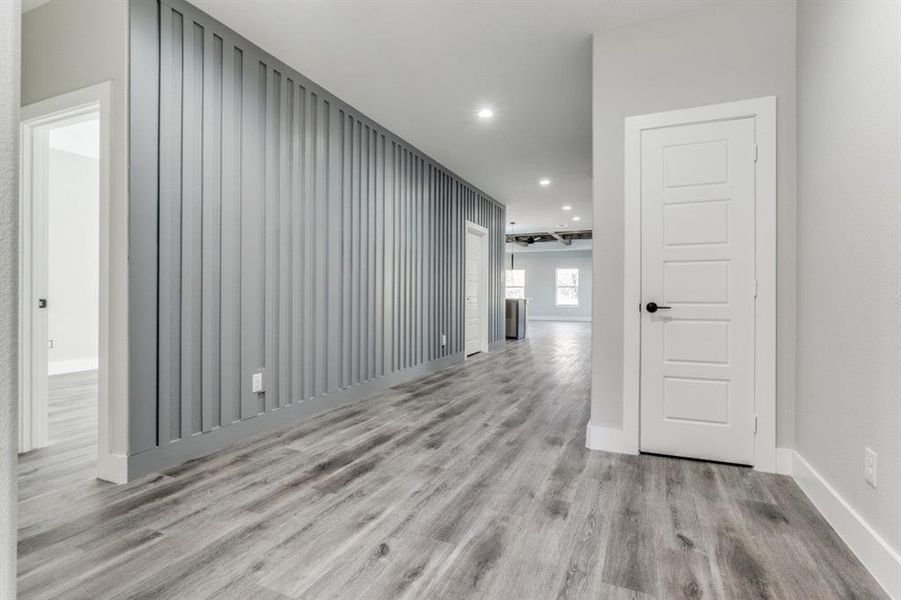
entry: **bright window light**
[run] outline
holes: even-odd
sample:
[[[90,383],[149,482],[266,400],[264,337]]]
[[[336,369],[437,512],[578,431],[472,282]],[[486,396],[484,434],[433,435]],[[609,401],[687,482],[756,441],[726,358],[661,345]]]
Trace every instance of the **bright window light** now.
[[[505,297],[509,299],[525,299],[525,270],[521,269],[507,269],[505,280],[506,286],[506,293]]]
[[[579,270],[572,268],[556,268],[556,298],[555,302],[557,307],[575,307],[579,305]]]

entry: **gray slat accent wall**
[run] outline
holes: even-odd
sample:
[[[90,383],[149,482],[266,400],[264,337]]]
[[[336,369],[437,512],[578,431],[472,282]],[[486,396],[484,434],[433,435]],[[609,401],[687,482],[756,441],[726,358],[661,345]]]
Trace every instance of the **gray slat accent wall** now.
[[[131,16],[133,44],[132,71],[133,93],[131,177],[146,184],[131,200],[145,221],[132,220],[132,289],[157,290],[153,314],[131,312],[132,348],[132,379],[142,384],[131,388],[131,454],[152,451],[326,396],[340,398],[343,391],[450,357],[461,357],[464,346],[464,231],[466,219],[487,227],[490,233],[490,342],[503,340],[502,272],[504,207],[363,115],[192,6],[178,0],[132,0],[142,4]],[[264,370],[265,393],[251,393],[251,376]],[[156,228],[156,235],[135,234],[134,228]],[[137,95],[156,94],[157,102]]]

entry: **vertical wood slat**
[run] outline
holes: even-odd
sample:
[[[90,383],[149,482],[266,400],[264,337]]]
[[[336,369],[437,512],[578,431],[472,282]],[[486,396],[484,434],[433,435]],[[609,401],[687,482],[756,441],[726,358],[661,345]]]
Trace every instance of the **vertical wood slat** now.
[[[162,4],[160,14],[160,149],[159,185],[160,205],[159,238],[159,267],[158,370],[159,376],[158,444],[163,445],[180,437],[181,349],[181,183],[182,53],[182,19],[180,13]]]
[[[292,290],[293,315],[292,332],[292,404],[303,400],[303,373],[302,366],[304,362],[303,332],[304,316],[303,308],[304,284],[304,215],[303,211],[305,155],[304,151],[306,91],[304,87],[299,86],[294,90],[292,146],[292,218],[291,227],[293,231],[292,268],[293,285]]]
[[[316,171],[315,175],[316,189],[314,200],[316,208],[314,220],[316,224],[315,282],[314,287],[316,292],[315,305],[315,391],[316,397],[327,392],[328,322],[328,235],[329,230],[328,191],[329,101],[321,97],[317,97],[316,163]]]
[[[142,2],[129,6],[129,69],[136,73],[149,73],[148,77],[130,77],[128,83],[129,162],[140,166],[131,169],[128,181],[128,252],[130,273],[139,274],[129,276],[127,317],[129,330],[128,355],[113,360],[127,359],[128,370],[128,432],[111,432],[117,441],[125,439],[130,453],[135,454],[155,448],[160,442],[160,403],[163,399],[160,388],[159,302],[160,260],[160,115],[161,13],[166,12],[155,2]]]
[[[303,236],[304,250],[303,270],[301,278],[305,283],[303,290],[303,317],[302,321],[303,341],[302,367],[303,371],[303,398],[311,398],[314,394],[314,370],[316,361],[314,351],[315,328],[313,303],[314,295],[314,272],[315,229]],[[311,223],[315,217],[315,163],[317,131],[316,116],[317,95],[307,90],[304,95],[306,107],[304,144],[305,148],[303,215],[303,223]]]
[[[350,373],[351,381],[357,381],[359,376],[359,363],[358,359],[359,345],[360,306],[359,297],[360,273],[360,230],[361,174],[360,170],[361,160],[361,123],[353,118],[352,123],[351,150],[352,148],[351,173],[350,179],[351,185],[351,212],[349,226],[347,230],[351,239],[351,255],[350,259],[351,271],[351,284],[348,293],[351,304],[351,314],[349,324],[351,330],[350,343]]]
[[[264,193],[262,204],[264,229],[263,238],[263,304],[264,318],[262,334],[264,359],[261,365],[265,372],[262,411],[269,412],[278,406],[279,386],[279,349],[278,338],[274,333],[280,331],[279,314],[279,248],[280,244],[279,211],[279,143],[281,131],[279,110],[281,87],[281,73],[267,66],[265,70],[264,98],[261,103],[265,106],[263,153],[263,185]]]
[[[241,215],[242,131],[241,127],[243,108],[243,52],[229,42],[223,69],[222,160],[222,200],[221,323],[221,371],[220,375],[221,423],[225,425],[241,419],[241,384],[243,380],[241,362],[241,280],[242,232]]]
[[[367,379],[365,368],[366,348],[368,348],[366,314],[368,307],[366,302],[368,250],[367,246],[368,240],[368,191],[369,187],[368,158],[368,127],[360,122],[360,174],[359,188],[360,192],[358,218],[358,226],[359,230],[357,242],[359,246],[358,261],[359,280],[358,285],[358,305],[359,309],[358,326],[359,331],[355,347],[355,363],[357,371],[356,382],[362,382]]]
[[[377,172],[376,191],[374,199],[376,215],[376,236],[377,242],[375,256],[375,277],[376,281],[374,310],[375,324],[375,352],[373,357],[375,365],[374,376],[379,377],[384,375],[385,326],[384,311],[384,286],[386,265],[384,255],[386,235],[385,222],[385,201],[384,197],[385,181],[385,168],[384,139],[382,133],[376,133],[376,168]]]
[[[503,208],[300,76],[178,0],[160,2],[158,71],[159,201],[157,300],[157,416],[154,434],[161,445],[434,360],[461,352],[464,346],[464,220],[474,220],[491,230],[489,297],[491,342],[500,339],[502,324],[499,277],[502,267]],[[253,394],[250,381],[253,372],[265,370],[265,394]]]
[[[186,438],[201,430],[201,420],[202,328],[201,308],[202,304],[202,237],[196,233],[202,230],[202,157],[203,73],[203,29],[198,23],[191,23],[191,27],[183,25],[183,36],[184,62],[182,156],[183,161],[182,206],[183,220],[182,227],[183,249],[182,275],[182,375],[181,414],[181,437]]]
[[[221,38],[206,30],[204,34],[204,56],[202,114],[203,118],[202,209],[202,252],[201,259],[202,305],[201,309],[202,327],[202,354],[201,363],[202,415],[201,430],[207,432],[221,424],[220,382],[221,357],[221,283],[222,269],[221,260],[222,126],[223,90],[223,47]]]
[[[279,275],[278,318],[279,326],[277,334],[280,378],[273,383],[278,385],[279,393],[277,407],[283,407],[292,403],[293,323],[293,307],[292,303],[293,283],[292,269],[294,229],[293,224],[292,195],[293,139],[294,124],[293,120],[294,82],[286,76],[282,77],[279,96],[279,119],[281,126],[279,133],[279,142],[278,215],[277,228],[280,232],[279,239]]]
[[[341,326],[342,316],[340,308],[342,299],[341,258],[342,235],[344,230],[341,212],[341,181],[342,177],[340,159],[341,138],[340,133],[340,111],[329,103],[327,129],[327,140],[326,144],[327,176],[327,185],[326,196],[328,220],[326,226],[326,270],[327,299],[325,309],[327,322],[325,346],[326,392],[333,392],[342,388],[341,375]]]

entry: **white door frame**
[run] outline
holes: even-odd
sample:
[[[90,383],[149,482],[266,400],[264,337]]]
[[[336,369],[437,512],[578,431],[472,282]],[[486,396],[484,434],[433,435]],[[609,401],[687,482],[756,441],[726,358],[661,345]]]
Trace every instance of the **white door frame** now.
[[[624,270],[623,407],[623,441],[626,452],[638,454],[640,445],[641,283],[641,140],[643,130],[754,117],[758,158],[756,166],[756,242],[755,255],[757,290],[755,313],[755,360],[754,393],[757,430],[755,441],[754,468],[761,471],[776,472],[776,97],[753,99],[625,118]]]
[[[46,205],[46,191],[32,180],[35,169],[47,157],[34,152],[33,137],[39,128],[90,113],[99,113],[99,272],[98,451],[97,476],[108,481],[123,482],[126,477],[124,455],[113,453],[111,446],[111,424],[115,422],[114,414],[120,413],[126,398],[111,400],[111,345],[114,337],[121,337],[123,332],[113,325],[110,308],[113,292],[111,282],[111,192],[114,174],[110,167],[112,82],[104,82],[25,106],[21,110],[21,141],[20,246],[20,324],[19,415],[20,452],[47,444],[47,417],[46,394],[36,399],[32,392],[35,380],[41,378],[35,364],[36,356],[33,313],[35,299],[33,263],[34,234],[32,208]],[[119,410],[114,412],[114,404]]]
[[[489,308],[488,304],[489,252],[489,233],[488,229],[467,219],[465,223],[465,231],[479,236],[481,247],[481,255],[479,265],[479,302],[481,327],[480,328],[480,352],[489,352]],[[464,291],[464,355],[465,353],[465,288]]]

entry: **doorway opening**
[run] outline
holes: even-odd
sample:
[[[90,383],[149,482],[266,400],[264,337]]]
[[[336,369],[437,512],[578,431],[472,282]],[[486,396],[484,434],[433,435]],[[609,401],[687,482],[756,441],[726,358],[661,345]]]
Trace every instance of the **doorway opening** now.
[[[465,356],[489,350],[488,274],[489,258],[489,237],[487,228],[466,220],[465,235]]]
[[[108,355],[107,322],[108,265],[103,224],[108,214],[108,85],[101,84],[22,108],[21,132],[20,277],[20,373],[19,440],[20,462],[33,464],[34,477],[20,479],[23,496],[37,495],[67,483],[104,476],[101,461],[108,453],[105,392],[108,373],[103,369]]]

